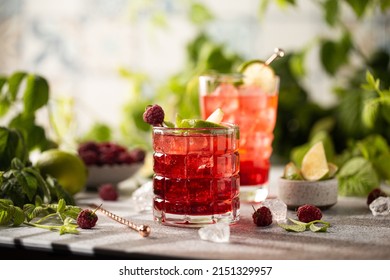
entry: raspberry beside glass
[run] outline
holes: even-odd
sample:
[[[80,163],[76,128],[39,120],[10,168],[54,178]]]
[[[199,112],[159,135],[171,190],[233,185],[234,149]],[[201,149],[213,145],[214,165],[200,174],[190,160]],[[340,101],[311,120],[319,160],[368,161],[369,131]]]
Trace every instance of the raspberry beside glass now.
[[[240,166],[241,196],[242,200],[255,201],[259,202],[265,200],[268,194],[268,178],[270,166],[270,157],[272,153],[273,130],[276,122],[278,98],[278,79],[276,80],[275,89],[270,93],[265,93],[260,86],[254,85],[245,85],[242,81],[244,76],[236,74],[220,74],[222,75],[205,76],[201,76],[199,80],[200,84],[200,101],[202,116],[207,116],[217,108],[221,108],[224,113],[223,121],[235,123],[239,125],[240,129]]]
[[[239,160],[238,147],[239,135],[237,126],[229,124],[223,124],[227,127],[199,128],[179,128],[153,127],[154,169],[155,174],[153,179],[154,189],[154,205],[153,209],[154,219],[164,224],[169,224],[185,226],[201,226],[222,220],[233,223],[239,220]]]

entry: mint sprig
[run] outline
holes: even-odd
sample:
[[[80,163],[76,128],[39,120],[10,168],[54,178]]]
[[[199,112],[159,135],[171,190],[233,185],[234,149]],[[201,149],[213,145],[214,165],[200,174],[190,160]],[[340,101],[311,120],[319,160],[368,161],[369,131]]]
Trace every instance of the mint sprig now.
[[[331,224],[322,220],[317,220],[306,223],[296,220],[289,218],[288,219],[294,224],[278,224],[279,226],[287,231],[292,232],[303,232],[307,230],[311,230],[313,232],[326,232],[330,225]]]
[[[0,225],[17,226],[23,224],[53,231],[58,231],[61,235],[66,233],[77,234],[78,232],[77,218],[78,214],[81,210],[81,208],[76,206],[67,205],[64,199],[59,200],[58,204],[41,204],[39,200],[34,204],[24,204],[23,210],[19,207],[14,205],[12,201],[7,199],[0,199]]]

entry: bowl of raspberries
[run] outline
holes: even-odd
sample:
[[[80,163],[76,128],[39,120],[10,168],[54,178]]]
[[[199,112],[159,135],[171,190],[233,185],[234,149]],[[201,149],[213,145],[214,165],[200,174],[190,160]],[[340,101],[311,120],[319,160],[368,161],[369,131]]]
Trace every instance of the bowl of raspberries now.
[[[146,152],[142,149],[138,148],[129,149],[119,144],[112,142],[101,142],[87,141],[89,142],[80,143],[78,147],[78,154],[87,166],[88,170],[87,188],[91,189],[107,183],[116,184],[125,180],[132,176],[143,166]]]

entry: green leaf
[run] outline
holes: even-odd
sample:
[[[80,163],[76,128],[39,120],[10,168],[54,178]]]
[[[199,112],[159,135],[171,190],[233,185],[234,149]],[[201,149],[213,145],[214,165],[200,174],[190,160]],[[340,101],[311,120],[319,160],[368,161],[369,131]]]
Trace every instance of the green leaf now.
[[[380,0],[381,11],[384,12],[389,8],[390,8],[390,0]]]
[[[22,169],[21,174],[24,178],[25,181],[27,185],[28,191],[26,191],[27,194],[30,201],[33,201],[34,196],[37,194],[38,186],[38,182],[36,178],[29,173],[23,170]]]
[[[27,219],[27,221],[29,221],[33,219],[37,216],[37,212],[35,211],[36,207],[34,204],[27,204],[23,205],[23,211]]]
[[[10,168],[12,159],[16,157],[22,160],[26,160],[27,154],[25,150],[24,143],[23,139],[19,131],[2,127],[0,127],[0,170],[6,170]]]
[[[9,99],[4,95],[0,95],[0,117],[2,117],[6,115],[9,111],[11,107],[11,103]]]
[[[281,227],[287,231],[292,232],[304,232],[306,230],[306,226],[305,225],[295,224],[277,224]]]
[[[295,0],[276,0],[277,5],[281,8],[285,8],[289,5],[295,5]]]
[[[14,101],[16,100],[19,89],[20,86],[24,78],[26,77],[27,73],[23,72],[14,72],[8,79],[8,88],[10,101]]]
[[[14,211],[13,224],[14,226],[18,226],[24,222],[25,218],[25,216],[23,210],[20,208],[15,206],[14,209],[16,210]]]
[[[370,71],[366,71],[366,78],[367,84],[365,84],[363,85],[365,89],[370,90],[379,91],[380,89],[380,81],[379,79],[375,79],[371,72]]]
[[[16,178],[19,185],[20,186],[21,186],[23,193],[23,195],[27,196],[28,201],[33,201],[35,194],[36,196],[36,190],[38,189],[30,188],[30,187],[27,182],[26,177],[21,174],[23,173],[19,170],[15,170],[14,175]]]
[[[75,203],[73,196],[71,195],[59,184],[57,179],[48,175],[46,179],[46,184],[50,191],[51,199],[52,200],[56,200],[58,201],[62,199],[66,202],[67,205],[74,205]]]
[[[382,179],[386,180],[390,180],[390,153],[386,153],[388,154],[383,154],[373,160],[373,164],[378,173]]]
[[[377,120],[380,106],[380,99],[369,99],[364,102],[364,105],[362,113],[362,121],[364,125],[368,128],[373,128]]]
[[[193,23],[197,25],[203,25],[211,21],[214,17],[209,9],[204,5],[200,3],[194,2],[191,6],[189,10],[189,17],[192,23]]]
[[[381,102],[380,111],[382,116],[387,123],[390,124],[390,96],[386,95],[382,95],[384,96],[380,98]],[[384,91],[383,93],[385,94],[386,92]]]
[[[260,1],[258,8],[258,12],[257,13],[259,18],[262,19],[264,16],[269,6],[270,0],[264,0]]]
[[[327,0],[321,4],[323,5],[323,10],[325,14],[324,16],[327,23],[331,26],[335,26],[335,25],[337,22],[339,15],[339,4],[338,6],[339,1],[337,0]]]
[[[306,228],[308,227],[308,223],[302,222],[301,221],[290,218],[287,219],[292,222],[293,222],[293,223],[298,225],[305,226]]]
[[[37,75],[29,74],[27,78],[27,82],[26,87],[23,98],[24,104],[24,114],[33,114],[37,110],[48,103],[49,97],[49,86],[46,80],[42,77]]]
[[[13,212],[9,207],[6,209],[4,209],[0,208],[0,225],[9,225],[11,221]]]
[[[306,69],[304,64],[305,60],[305,53],[303,52],[295,54],[294,54],[289,61],[289,65],[291,69],[291,72],[296,76],[294,77],[300,78],[304,77],[306,74]]]
[[[58,202],[57,213],[62,213],[64,212],[66,207],[66,203],[64,199],[60,199]]]
[[[368,0],[346,0],[346,1],[351,7],[355,13],[358,18],[361,18],[364,14],[368,5],[371,2]]]
[[[36,168],[32,167],[25,167],[24,170],[26,172],[34,176],[34,177],[37,181],[39,188],[39,189],[43,196],[44,202],[48,203],[48,202],[52,201],[52,198],[49,186],[48,185],[40,173]]]
[[[377,134],[372,134],[357,142],[356,145],[357,148],[363,157],[370,161],[384,154],[388,154],[390,152],[390,148],[387,143],[386,139],[381,135]]]
[[[2,89],[4,85],[7,81],[7,78],[4,76],[0,76],[0,97],[2,94]]]
[[[378,175],[371,162],[366,159],[362,157],[354,157],[347,161],[340,169],[337,176],[339,184],[339,194],[342,196],[356,196],[365,197],[375,188],[379,187],[380,182]]]
[[[330,224],[321,220],[317,220],[309,223],[309,229],[313,232],[326,232],[330,225]],[[316,226],[318,225],[323,225],[321,226]]]
[[[351,50],[352,46],[351,35],[347,32],[342,35],[339,41],[335,41],[327,40],[323,42],[320,48],[320,56],[321,62],[323,66],[327,73],[331,75],[335,75],[339,68],[347,63],[349,51]]]

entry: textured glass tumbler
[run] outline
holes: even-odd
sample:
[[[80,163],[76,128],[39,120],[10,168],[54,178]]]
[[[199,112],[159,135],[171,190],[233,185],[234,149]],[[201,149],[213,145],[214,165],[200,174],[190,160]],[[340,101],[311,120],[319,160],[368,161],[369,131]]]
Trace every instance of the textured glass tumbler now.
[[[154,196],[153,201],[153,211],[154,219],[163,224],[187,227],[199,227],[221,221],[233,223],[239,220],[239,188],[240,184],[239,173],[239,155],[238,151],[239,137],[239,126],[225,123],[225,127],[219,128],[177,128],[153,127],[154,172],[153,183]]]

